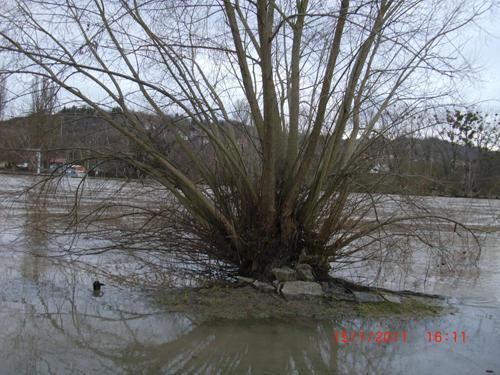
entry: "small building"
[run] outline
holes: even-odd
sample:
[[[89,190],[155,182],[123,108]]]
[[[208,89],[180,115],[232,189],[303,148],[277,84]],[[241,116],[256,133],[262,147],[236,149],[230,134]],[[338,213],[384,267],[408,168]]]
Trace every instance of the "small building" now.
[[[66,162],[66,160],[62,158],[54,158],[49,160],[49,171],[52,172],[64,165]]]

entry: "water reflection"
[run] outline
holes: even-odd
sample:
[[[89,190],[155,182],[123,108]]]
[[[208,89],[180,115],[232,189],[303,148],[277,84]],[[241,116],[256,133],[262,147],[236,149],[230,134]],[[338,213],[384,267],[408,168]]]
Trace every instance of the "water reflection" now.
[[[154,365],[146,356],[147,352],[181,336],[193,328],[191,321],[186,316],[179,314],[166,314],[137,295],[118,290],[103,295],[98,299],[92,299],[92,291],[81,287],[78,283],[57,286],[46,280],[35,283],[23,278],[10,279],[8,290],[1,290],[0,295],[2,303],[0,336],[1,374],[35,373],[39,374],[96,373],[127,373],[128,369],[127,363],[134,363],[148,369]]]
[[[0,374],[11,374],[207,374],[353,374],[478,373],[498,369],[499,328],[498,309],[473,309],[464,305],[461,313],[431,319],[408,321],[377,321],[358,319],[335,322],[285,322],[203,325],[197,327],[187,315],[178,313],[166,313],[138,291],[129,291],[111,286],[98,298],[93,298],[92,284],[86,276],[67,270],[58,273],[56,265],[46,265],[45,270],[52,270],[34,280],[19,273],[2,273],[1,280],[6,287],[0,291],[1,308],[0,317]],[[375,342],[375,333],[368,343],[369,332],[392,332],[391,342]],[[465,342],[444,342],[445,333],[465,332]],[[433,333],[442,331],[443,343],[429,342],[427,331]],[[347,343],[340,342],[342,332],[347,332],[350,339]],[[394,342],[394,332],[398,332],[398,342]],[[364,339],[361,343],[360,331],[364,332]]]
[[[500,254],[496,237],[491,236],[485,246],[479,268],[471,269],[454,278],[429,277],[424,284],[425,291],[453,296],[452,304],[458,308],[454,315],[407,321],[387,321],[347,318],[333,322],[281,322],[236,324],[196,325],[187,314],[167,312],[142,290],[143,285],[172,282],[171,276],[139,267],[125,257],[107,254],[82,259],[66,257],[49,258],[45,255],[58,248],[43,235],[47,224],[35,217],[25,208],[11,204],[9,209],[17,213],[6,221],[4,206],[0,207],[0,222],[4,229],[0,238],[0,325],[0,375],[9,374],[243,374],[438,374],[446,373],[461,374],[500,372],[500,287]],[[398,341],[367,342],[370,332],[398,332]],[[465,332],[465,342],[444,341],[454,332]],[[105,281],[105,290],[92,290],[95,279]],[[428,331],[434,338],[437,331],[442,332],[442,342],[429,341]],[[357,332],[353,340],[346,343],[340,342],[342,332],[347,332],[350,338]],[[22,234],[15,227],[36,221],[38,228],[25,225]],[[364,342],[359,336],[364,331]]]
[[[93,297],[102,297],[104,294],[105,293],[100,290],[93,290],[92,295],[93,293]]]

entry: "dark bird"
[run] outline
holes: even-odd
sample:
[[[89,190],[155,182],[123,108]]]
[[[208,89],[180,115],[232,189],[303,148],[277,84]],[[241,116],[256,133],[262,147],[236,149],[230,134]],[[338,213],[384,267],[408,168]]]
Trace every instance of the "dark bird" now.
[[[98,280],[94,281],[93,286],[93,290],[95,291],[99,291],[101,290],[101,286],[106,285],[102,283],[101,284]]]

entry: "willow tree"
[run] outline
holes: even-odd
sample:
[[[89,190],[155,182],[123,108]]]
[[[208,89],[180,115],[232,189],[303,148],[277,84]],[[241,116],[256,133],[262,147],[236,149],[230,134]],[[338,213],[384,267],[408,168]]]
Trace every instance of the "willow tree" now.
[[[2,5],[0,50],[6,74],[35,75],[50,80],[60,87],[60,101],[69,100],[91,107],[133,146],[109,153],[99,149],[87,154],[89,158],[115,158],[165,186],[179,205],[163,219],[153,216],[147,220],[160,244],[158,249],[200,262],[213,262],[246,275],[269,277],[271,268],[305,261],[325,271],[334,263],[362,253],[367,258],[390,250],[380,241],[397,236],[388,227],[408,230],[418,220],[445,220],[415,204],[402,207],[404,198],[397,202],[401,209],[380,217],[376,211],[376,188],[391,171],[367,173],[374,168],[373,148],[378,140],[414,130],[405,125],[405,120],[453,93],[454,83],[471,73],[461,50],[461,30],[489,9],[483,2],[429,0],[328,1],[288,0],[106,1],[54,0],[9,0]],[[145,239],[146,224],[127,238],[136,244]],[[155,118],[154,133],[144,120],[144,113]],[[175,142],[175,150],[164,145],[166,134]]]

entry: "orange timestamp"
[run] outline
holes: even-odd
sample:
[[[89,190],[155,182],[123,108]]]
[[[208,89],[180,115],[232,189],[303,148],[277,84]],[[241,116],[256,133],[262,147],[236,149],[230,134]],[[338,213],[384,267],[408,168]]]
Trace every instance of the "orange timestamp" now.
[[[434,341],[435,342],[449,342],[447,341],[454,342],[465,342],[465,332],[452,332],[448,333],[438,331],[433,334],[432,332],[427,332],[428,336],[430,342]]]
[[[364,342],[365,341],[370,342],[372,341],[381,343],[386,342],[392,342],[390,341],[398,342],[398,332],[382,332],[380,331],[376,332],[372,332],[354,331],[351,336],[348,332],[334,332],[335,336],[336,342],[341,342],[345,343],[349,342],[353,343],[356,337],[356,341]],[[399,342],[406,342],[406,332],[400,332],[399,335]]]

